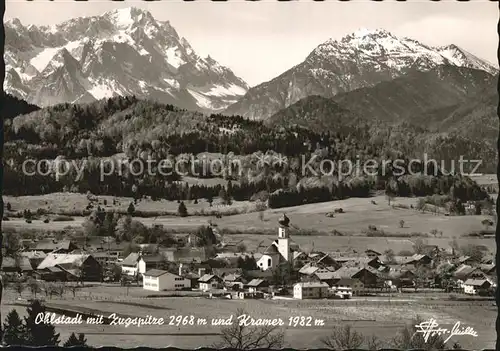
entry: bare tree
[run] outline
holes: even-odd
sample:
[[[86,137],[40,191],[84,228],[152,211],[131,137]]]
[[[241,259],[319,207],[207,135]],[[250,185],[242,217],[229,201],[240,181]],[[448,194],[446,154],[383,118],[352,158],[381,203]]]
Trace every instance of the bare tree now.
[[[266,348],[270,349],[275,348],[282,348],[284,343],[284,333],[276,326],[268,326],[260,327],[240,325],[239,321],[237,321],[230,326],[222,329],[221,341],[214,346],[214,348],[222,349],[223,348],[229,348],[237,350],[247,350],[261,348]],[[242,309],[238,309],[236,315],[236,317],[247,313]]]
[[[371,337],[366,338],[366,343],[368,350],[373,351],[375,351],[381,349],[383,346],[383,342],[375,335],[369,336]]]
[[[346,325],[342,327],[334,327],[331,335],[321,340],[322,343],[328,348],[336,350],[340,350],[357,349],[364,343],[365,339],[363,335],[359,333],[352,329],[351,325]]]
[[[41,292],[41,288],[39,283],[35,278],[34,280],[33,278],[28,281],[28,286],[31,292],[35,299],[36,299],[37,293],[39,293]]]
[[[19,294],[19,297],[21,297],[23,292],[25,288],[24,282],[20,279],[18,277],[15,281],[13,286],[15,291]]]

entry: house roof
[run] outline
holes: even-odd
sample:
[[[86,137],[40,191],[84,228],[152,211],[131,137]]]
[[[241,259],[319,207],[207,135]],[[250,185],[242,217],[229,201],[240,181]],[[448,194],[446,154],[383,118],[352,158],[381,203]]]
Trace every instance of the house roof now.
[[[483,264],[479,265],[479,267],[483,272],[488,273],[496,268],[496,265],[494,264]]]
[[[224,281],[231,282],[235,281],[241,278],[242,276],[241,274],[237,274],[231,273],[233,274],[229,274],[224,277]]]
[[[331,271],[327,272],[321,271],[323,272],[317,272],[313,274],[317,277],[319,278],[317,279],[324,280],[329,280],[336,279],[337,275],[336,273]]]
[[[29,259],[43,259],[48,255],[44,252],[42,251],[23,251],[25,252],[21,252],[20,255]]]
[[[20,256],[17,258],[7,256],[3,258],[2,265],[2,269],[9,268],[11,269],[18,268],[22,271],[29,271],[33,270],[33,269],[30,262],[28,258],[24,256]]]
[[[309,288],[329,288],[329,286],[327,283],[321,282],[300,282],[298,283],[297,283],[293,286],[301,286],[302,288],[306,287]]]
[[[206,274],[204,275],[198,279],[198,282],[206,283],[211,281],[213,279],[219,279],[219,277],[215,275],[211,274]]]
[[[315,266],[305,265],[299,271],[300,274],[311,275],[315,273],[319,268]]]
[[[263,284],[267,284],[267,281],[262,279],[252,279],[247,285],[247,286],[252,287],[257,287]]]
[[[73,244],[70,240],[64,240],[60,242],[55,242],[51,240],[41,240],[36,243],[35,249],[37,250],[41,250],[48,251],[48,250],[52,251],[58,249],[62,249],[69,250],[70,248]]]
[[[77,267],[82,265],[91,255],[87,254],[48,254],[46,258],[38,265],[37,269],[42,269],[50,267],[58,266],[62,265],[71,266],[75,266]]]
[[[121,262],[122,267],[123,266],[136,266],[137,262],[139,261],[140,255],[139,253],[133,253],[135,252],[131,253]]]
[[[476,286],[477,287],[482,287],[485,285],[486,285],[490,286],[491,284],[488,280],[484,279],[469,279],[464,282],[464,285]]]
[[[467,265],[461,265],[453,272],[453,276],[460,279],[464,279],[466,278],[472,273],[477,270],[479,270],[478,268]]]
[[[154,269],[150,269],[144,273],[144,276],[157,277],[167,274],[173,274],[169,272],[164,270]]]
[[[276,254],[280,253],[279,252],[276,246],[275,245],[271,245],[266,248],[266,250],[262,253],[269,255]]]

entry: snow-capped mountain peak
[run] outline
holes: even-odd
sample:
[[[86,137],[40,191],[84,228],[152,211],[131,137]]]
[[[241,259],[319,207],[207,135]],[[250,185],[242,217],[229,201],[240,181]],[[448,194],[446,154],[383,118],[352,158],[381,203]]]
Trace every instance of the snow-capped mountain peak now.
[[[303,98],[313,95],[332,97],[337,94],[375,85],[385,81],[389,81],[415,71],[424,72],[430,71],[439,66],[449,65],[485,71],[491,75],[497,74],[498,70],[494,66],[483,60],[454,45],[437,48],[431,47],[411,38],[399,37],[384,29],[370,29],[362,28],[339,39],[329,39],[315,48],[304,61],[270,81],[251,88],[245,96],[227,109],[225,113],[231,115],[240,115],[253,119],[266,119],[276,112],[293,104]]]
[[[168,21],[157,21],[149,11],[131,7],[109,11],[99,16],[76,18],[50,26],[23,26],[17,18],[6,22],[6,65],[11,74],[7,76],[4,87],[7,92],[42,106],[55,103],[77,101],[84,102],[119,95],[130,95],[159,100],[185,108],[212,112],[219,111],[234,102],[248,90],[248,85],[230,70],[211,58],[201,58],[186,38],[181,38]],[[69,65],[67,69],[62,71],[60,66]]]

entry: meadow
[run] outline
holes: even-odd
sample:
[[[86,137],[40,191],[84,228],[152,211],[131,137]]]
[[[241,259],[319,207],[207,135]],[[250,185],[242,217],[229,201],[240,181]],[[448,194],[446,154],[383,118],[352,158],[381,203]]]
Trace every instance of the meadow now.
[[[463,326],[472,326],[478,333],[479,337],[465,336],[453,337],[452,341],[459,341],[464,348],[480,349],[493,347],[496,337],[494,329],[494,321],[496,317],[496,308],[492,301],[470,302],[449,301],[445,298],[437,300],[412,295],[387,298],[370,298],[358,297],[349,301],[337,300],[244,300],[210,299],[203,297],[181,297],[151,298],[135,296],[135,291],[131,291],[130,296],[116,296],[116,290],[125,288],[92,287],[86,289],[93,297],[84,298],[86,292],[80,292],[76,299],[68,296],[62,298],[52,299],[45,302],[49,306],[83,312],[98,311],[105,316],[115,313],[123,317],[144,317],[149,316],[165,318],[167,325],[138,327],[134,326],[94,325],[58,325],[56,329],[64,340],[72,332],[84,332],[91,346],[112,345],[122,347],[137,347],[142,346],[159,347],[172,346],[191,349],[204,345],[211,345],[219,341],[221,327],[210,325],[212,318],[236,318],[236,311],[241,308],[254,318],[281,318],[287,324],[290,317],[300,316],[311,317],[324,322],[324,326],[284,326],[286,346],[298,348],[322,347],[320,339],[329,335],[333,327],[349,324],[366,336],[376,335],[388,347],[397,330],[405,325],[418,315],[424,320],[435,318],[441,326],[450,328],[459,320]],[[181,315],[207,319],[207,326],[184,326],[168,325],[171,316]],[[25,308],[19,305],[12,294],[1,308],[3,316],[14,307],[21,315],[25,314]],[[94,294],[99,290],[99,297]]]

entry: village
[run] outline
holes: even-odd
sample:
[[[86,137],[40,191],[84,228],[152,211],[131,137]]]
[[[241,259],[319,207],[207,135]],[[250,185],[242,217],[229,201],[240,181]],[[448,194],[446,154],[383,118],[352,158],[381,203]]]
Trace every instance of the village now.
[[[274,241],[259,252],[244,252],[236,243],[226,242],[215,245],[193,245],[198,236],[188,235],[178,240],[183,242],[182,246],[164,247],[157,244],[140,244],[135,252],[127,252],[128,243],[101,237],[87,239],[82,243],[67,239],[59,241],[49,238],[34,242],[22,242],[20,252],[14,257],[4,257],[2,271],[8,281],[18,292],[28,288],[34,292],[49,288],[51,296],[73,282],[73,290],[90,282],[101,285],[102,289],[108,286],[141,287],[146,292],[199,292],[210,298],[240,299],[350,299],[387,294],[414,293],[425,291],[484,296],[493,296],[496,286],[496,267],[493,255],[484,254],[467,256],[461,255],[453,249],[415,243],[415,252],[394,253],[389,247],[384,253],[368,248],[362,253],[323,252],[319,250],[302,251],[290,236],[290,219],[285,215],[277,222],[277,235]],[[213,235],[217,233],[217,228],[209,226],[203,229]]]

